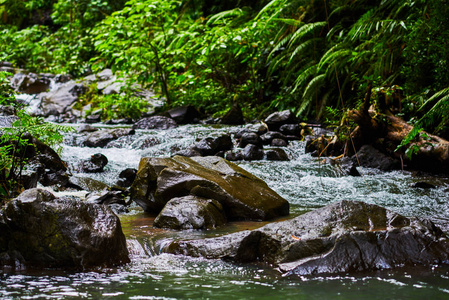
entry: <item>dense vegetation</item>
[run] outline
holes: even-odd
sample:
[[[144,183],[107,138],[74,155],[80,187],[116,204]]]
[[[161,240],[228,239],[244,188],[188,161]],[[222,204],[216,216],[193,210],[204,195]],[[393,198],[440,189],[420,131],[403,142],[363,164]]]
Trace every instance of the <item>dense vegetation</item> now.
[[[368,89],[374,102],[416,124],[418,129],[425,128],[447,137],[449,133],[449,114],[443,114],[449,103],[449,3],[445,0],[358,0],[321,0],[257,0],[208,1],[200,0],[132,0],[128,1],[96,0],[1,0],[0,12],[2,16],[0,60],[8,61],[19,67],[38,72],[68,73],[78,76],[109,67],[146,87],[152,87],[166,98],[168,106],[191,104],[203,108],[209,113],[221,114],[235,102],[241,104],[247,117],[259,117],[271,110],[291,109],[304,119],[336,121],[343,116],[346,109],[359,107]]]

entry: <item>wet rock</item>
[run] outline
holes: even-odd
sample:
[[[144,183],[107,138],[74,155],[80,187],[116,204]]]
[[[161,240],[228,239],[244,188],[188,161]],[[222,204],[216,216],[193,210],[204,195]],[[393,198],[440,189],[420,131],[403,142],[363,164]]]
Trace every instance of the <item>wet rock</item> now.
[[[55,185],[58,184],[64,186],[68,183],[69,176],[66,172],[68,168],[66,164],[53,149],[39,140],[30,136],[28,138],[25,134],[22,138],[27,138],[32,146],[29,146],[24,156],[29,158],[23,172],[31,177],[26,176],[25,186],[30,187],[34,187],[34,176],[38,175],[38,181],[45,186]],[[26,181],[30,179],[30,182]]]
[[[174,108],[167,111],[167,113],[170,117],[171,118],[175,120],[177,124],[189,124],[198,123],[198,122],[201,117],[201,113],[194,107],[190,105],[186,106],[183,106]]]
[[[307,213],[293,219],[268,225],[252,231],[245,231],[214,238],[173,242],[164,250],[170,253],[217,259],[222,258],[238,262],[264,262],[280,270],[286,275],[306,275],[329,274],[389,269],[397,267],[446,263],[449,257],[449,239],[431,221],[414,218],[407,218],[379,206],[355,201],[341,201]]]
[[[258,134],[251,132],[247,133],[242,134],[241,139],[240,137],[239,147],[244,148],[247,146],[245,145],[252,144],[258,146],[259,148],[263,148],[262,141]]]
[[[288,156],[284,150],[279,148],[277,148],[275,149],[266,150],[265,152],[267,161],[268,160],[273,161],[287,161],[289,160]]]
[[[369,145],[363,145],[360,149],[353,157],[354,162],[360,163],[361,166],[369,168],[374,168],[378,169],[382,171],[386,171],[397,170],[401,168],[401,165],[399,161],[388,156],[373,147]]]
[[[229,161],[239,161],[243,160],[243,155],[241,150],[229,150],[224,153],[224,158]]]
[[[130,118],[123,118],[121,119],[111,119],[104,122],[104,124],[111,125],[128,125],[133,124],[133,120]]]
[[[264,151],[260,148],[255,145],[251,144],[249,144],[243,149],[242,153],[243,159],[247,161],[260,160],[262,160],[264,157]]]
[[[145,139],[139,139],[133,146],[138,149],[144,149],[152,147],[161,143],[161,142],[158,138],[151,136],[147,137],[143,138]]]
[[[41,176],[42,170],[37,170],[32,168],[28,169],[25,168],[22,172],[21,177],[22,183],[25,190],[29,189],[36,188],[38,183]]]
[[[108,149],[117,148],[126,148],[133,144],[135,140],[139,137],[133,134],[132,135],[128,135],[122,136],[108,143],[104,148]]]
[[[252,124],[238,131],[234,134],[234,138],[236,139],[240,139],[245,133],[255,133],[260,136],[267,132],[268,128],[263,124]]]
[[[284,135],[279,132],[274,131],[270,131],[262,135],[261,136],[262,143],[265,145],[271,145],[273,140],[275,139],[279,139],[286,140],[286,139],[285,135]]]
[[[293,124],[298,122],[298,121],[296,117],[292,112],[288,110],[285,110],[280,112],[276,112],[268,116],[264,121],[267,124],[270,131],[278,131],[282,125],[289,124]]]
[[[113,77],[113,73],[111,69],[105,69],[100,72],[96,74],[95,73],[95,77],[101,81],[105,81],[109,80]]]
[[[244,123],[244,119],[243,114],[241,108],[238,104],[234,104],[226,113],[222,118],[220,121],[220,124],[233,125],[243,125]]]
[[[120,94],[121,90],[125,87],[125,83],[116,81],[113,82],[105,87],[102,91],[102,95]]]
[[[98,191],[90,193],[86,196],[86,201],[89,202],[99,204],[109,205],[113,204],[117,204],[125,206],[126,204],[123,193],[122,191],[110,191],[104,190],[102,191]]]
[[[191,148],[187,149],[185,149],[177,152],[176,151],[175,156],[177,155],[181,156],[188,157],[202,156],[202,154],[198,151]]]
[[[165,206],[157,217],[154,222],[155,227],[179,230],[190,229],[213,229],[226,223],[226,217],[222,206],[218,201],[194,196],[184,196],[186,197],[174,198],[167,202]]]
[[[101,114],[92,114],[85,117],[85,122],[89,124],[100,123],[101,121]]]
[[[44,186],[51,186],[56,185],[65,187],[68,185],[69,181],[69,176],[66,172],[61,170],[54,172],[49,172],[47,168],[46,171],[41,177],[39,181]]]
[[[222,136],[214,137],[208,137],[203,139],[197,143],[192,147],[192,149],[198,152],[203,156],[215,155],[217,152],[231,150],[233,147],[233,143],[231,137],[228,135],[220,135]]]
[[[37,74],[32,73],[26,74],[19,73],[14,75],[14,76],[11,80],[11,86],[17,90],[23,93],[30,94],[37,94],[45,92],[49,89],[50,85],[50,79],[44,76],[41,76]]]
[[[18,118],[14,115],[16,115],[16,111],[14,107],[10,105],[0,105],[0,116],[6,116]],[[6,126],[1,126],[4,127]]]
[[[77,130],[78,133],[93,132],[98,131],[99,129],[92,126],[88,124],[83,124],[79,126]]]
[[[164,130],[177,127],[176,121],[172,119],[167,117],[161,116],[154,116],[150,117],[144,118],[140,120],[133,125],[133,129],[157,129]]]
[[[288,144],[287,140],[282,139],[278,138],[274,138],[271,142],[271,146],[276,147],[284,147],[288,146]]]
[[[10,265],[18,262],[28,267],[55,268],[66,268],[83,269],[95,267],[110,267],[129,262],[128,252],[125,239],[118,217],[106,206],[82,202],[71,199],[56,199],[51,193],[38,189],[32,189],[24,192],[17,198],[7,203],[0,211],[0,247],[1,257],[10,259],[0,259],[0,265]]]
[[[71,75],[67,74],[58,74],[60,75],[56,75],[54,79],[56,83],[64,83],[68,82],[73,79]]]
[[[361,175],[357,169],[357,164],[352,158],[346,157],[344,157],[340,159],[329,159],[330,164],[335,166],[341,171],[341,175],[344,176],[352,176],[356,177],[361,176]]]
[[[104,168],[107,164],[108,160],[106,156],[100,153],[93,154],[88,160],[84,160],[80,162],[80,167],[83,172],[90,173],[94,173],[103,172]]]
[[[166,203],[173,198],[191,195],[216,200],[221,203],[229,219],[265,220],[288,214],[289,206],[288,202],[268,187],[265,182],[232,163],[216,156],[188,158],[186,157],[176,156],[172,158],[142,158],[139,167],[136,179],[131,188],[131,199],[141,206],[146,212],[159,213]]]
[[[105,147],[108,143],[121,137],[129,135],[132,135],[136,132],[132,129],[129,129],[120,128],[116,129],[105,129],[94,132],[88,135],[88,136],[84,142],[84,145],[90,147]]]
[[[301,131],[302,129],[300,125],[298,124],[285,124],[281,126],[280,127],[279,131],[283,134],[286,135],[299,136],[297,137],[301,136]]]
[[[119,177],[120,178],[117,182],[116,184],[120,187],[125,187],[123,188],[129,187],[131,186],[135,179],[136,178],[137,170],[133,168],[128,168],[120,172]]]
[[[103,191],[109,189],[109,186],[105,183],[88,177],[84,177],[72,176],[69,178],[69,182],[68,186],[71,187],[81,190],[90,191],[88,192],[99,191]]]
[[[40,106],[44,116],[47,117],[51,115],[57,116],[65,113],[71,109],[71,105],[78,101],[80,95],[84,94],[88,89],[82,84],[75,83],[74,81],[70,81],[60,86],[58,89],[44,94],[41,101]]]

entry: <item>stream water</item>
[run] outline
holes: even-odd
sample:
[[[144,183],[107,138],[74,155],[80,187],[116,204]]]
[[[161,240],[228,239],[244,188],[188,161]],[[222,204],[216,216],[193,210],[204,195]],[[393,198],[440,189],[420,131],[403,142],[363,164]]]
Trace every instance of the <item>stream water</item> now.
[[[126,299],[194,299],[203,298],[222,299],[361,299],[419,299],[449,299],[449,266],[422,267],[406,268],[348,275],[309,277],[284,277],[275,270],[262,265],[240,265],[221,261],[162,254],[161,249],[174,239],[198,238],[221,235],[230,232],[262,226],[265,223],[247,222],[236,222],[212,231],[187,231],[177,232],[151,228],[153,218],[143,213],[138,207],[120,217],[131,255],[131,263],[117,269],[75,273],[60,271],[28,271],[21,273],[0,273],[0,298],[5,299],[103,298]],[[340,169],[304,153],[304,142],[293,142],[285,149],[291,160],[287,162],[256,161],[237,163],[242,167],[266,181],[268,185],[289,201],[291,205],[291,217],[342,199],[357,200],[378,204],[407,216],[416,216],[432,220],[449,234],[449,217],[448,202],[449,178],[420,175],[399,171],[383,173],[374,170],[358,168],[364,177],[343,176]],[[140,158],[146,156],[170,156],[180,150],[185,149],[197,140],[212,135],[238,131],[240,127],[226,127],[189,125],[165,131],[138,131],[135,135],[121,138],[105,149],[80,147],[81,135],[72,134],[66,138],[62,156],[64,160],[73,163],[97,153],[102,153],[110,159],[104,173],[93,175],[97,179],[112,184],[118,179],[119,172],[128,167],[137,168]],[[434,189],[411,188],[416,181],[423,181],[436,185]],[[92,174],[77,174],[92,177]]]

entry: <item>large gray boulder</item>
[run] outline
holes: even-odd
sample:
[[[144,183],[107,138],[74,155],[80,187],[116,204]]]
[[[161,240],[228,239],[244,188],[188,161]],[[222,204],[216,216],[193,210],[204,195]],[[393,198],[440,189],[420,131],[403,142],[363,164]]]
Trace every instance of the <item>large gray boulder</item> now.
[[[215,258],[225,258],[238,262],[265,262],[277,268],[286,274],[306,275],[387,269],[408,265],[431,265],[448,262],[449,254],[449,239],[431,221],[414,218],[407,218],[379,206],[355,201],[341,201],[307,213],[293,219],[268,225],[252,231],[245,231],[214,238],[173,242],[164,250],[167,252],[198,257]]]
[[[137,176],[131,188],[131,199],[144,208],[145,211],[156,214],[160,212],[167,202],[173,198],[191,195],[216,200],[222,204],[228,219],[266,220],[281,216],[289,215],[289,203],[270,188],[265,182],[234,164],[222,158],[213,156],[207,157],[189,157],[176,156],[172,158],[142,158],[140,162]]]
[[[106,206],[82,202],[70,199],[57,199],[47,191],[39,189],[32,189],[24,192],[17,198],[7,203],[0,211],[0,265],[51,268],[69,268],[82,269],[94,267],[110,267],[129,262],[128,252],[125,237],[122,231],[119,218]]]

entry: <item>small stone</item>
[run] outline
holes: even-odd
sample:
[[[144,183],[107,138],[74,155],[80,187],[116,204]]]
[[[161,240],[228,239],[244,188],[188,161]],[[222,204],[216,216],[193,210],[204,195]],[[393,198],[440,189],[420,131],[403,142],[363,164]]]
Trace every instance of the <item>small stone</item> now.
[[[248,144],[243,150],[242,156],[243,154],[243,159],[247,161],[260,160],[262,160],[264,157],[264,151],[260,148],[255,145],[251,144]]]
[[[265,150],[267,160],[274,161],[287,161],[289,160],[288,156],[284,150],[279,148],[275,149]]]

